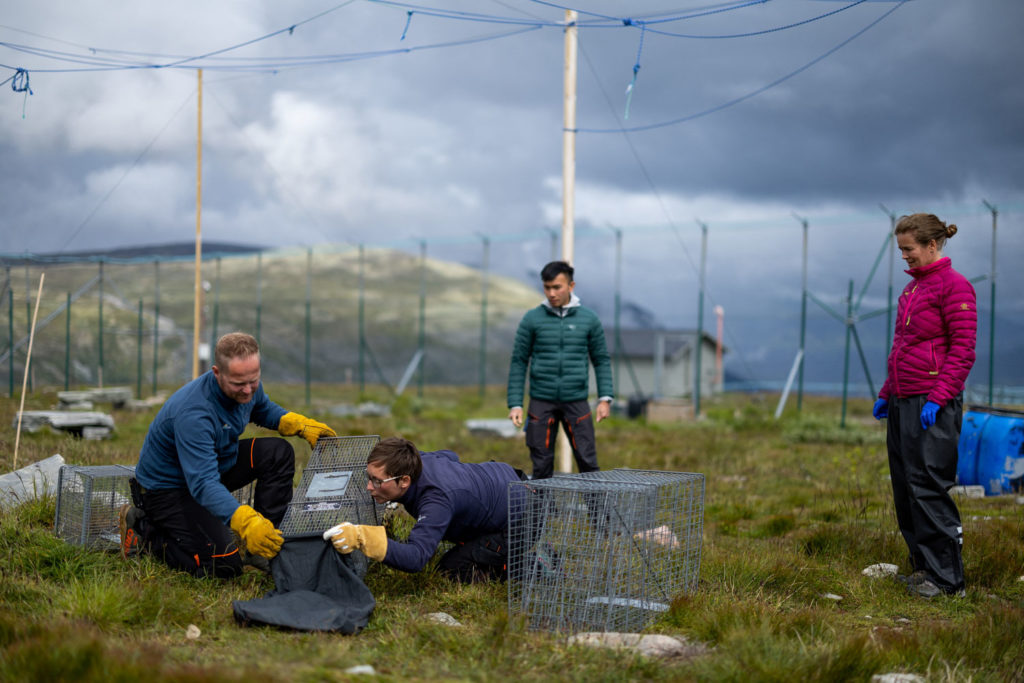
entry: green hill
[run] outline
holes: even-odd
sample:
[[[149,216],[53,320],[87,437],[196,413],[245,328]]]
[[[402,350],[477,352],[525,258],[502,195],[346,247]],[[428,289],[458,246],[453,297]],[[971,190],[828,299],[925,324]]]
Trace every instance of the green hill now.
[[[524,311],[540,302],[541,292],[510,278],[488,275],[485,333],[481,333],[482,274],[476,269],[431,258],[421,267],[420,257],[392,249],[367,249],[363,257],[363,295],[360,299],[360,258],[358,249],[314,252],[311,265],[305,250],[207,259],[202,266],[203,281],[201,343],[209,343],[214,336],[237,329],[259,335],[264,355],[264,377],[270,381],[295,382],[305,378],[307,290],[309,310],[311,373],[314,382],[358,382],[360,369],[360,308],[362,300],[364,349],[362,366],[366,382],[396,384],[417,351],[420,331],[420,290],[424,290],[425,381],[430,384],[471,384],[479,381],[482,337],[486,347],[486,382],[504,383],[516,324]],[[33,383],[62,386],[67,363],[71,386],[99,384],[101,363],[104,385],[137,383],[140,335],[143,395],[152,390],[154,358],[153,339],[158,337],[157,372],[160,385],[177,385],[190,378],[193,331],[194,261],[104,262],[101,284],[99,263],[53,264],[28,268],[33,305],[40,272],[46,273],[33,354]],[[14,303],[4,286],[5,319],[13,317],[15,345],[15,385],[21,385],[29,317],[23,268],[11,271]],[[1,355],[0,376],[10,375],[8,356]],[[69,322],[64,310],[69,295],[73,300]],[[102,348],[99,331],[102,287]]]

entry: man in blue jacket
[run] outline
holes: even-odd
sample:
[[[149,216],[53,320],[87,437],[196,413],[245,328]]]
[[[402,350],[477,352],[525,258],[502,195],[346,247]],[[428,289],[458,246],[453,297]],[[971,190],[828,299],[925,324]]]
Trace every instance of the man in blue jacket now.
[[[149,428],[132,481],[135,507],[124,505],[120,515],[122,550],[125,557],[143,547],[172,567],[199,576],[232,577],[242,572],[243,563],[238,540],[248,554],[270,559],[275,556],[284,542],[279,527],[292,496],[295,454],[290,443],[278,437],[238,440],[250,422],[287,436],[300,435],[314,447],[319,436],[336,436],[329,426],[281,408],[267,397],[262,386],[259,347],[253,336],[235,331],[218,339],[213,368],[175,392],[165,403]],[[257,480],[252,506],[240,504],[230,492]]]
[[[344,523],[327,530],[324,535],[342,555],[359,549],[368,557],[400,570],[411,572],[421,571],[433,556],[442,540],[456,543],[439,561],[439,571],[451,579],[465,583],[505,577],[507,556],[508,498],[509,483],[521,481],[522,475],[508,464],[496,462],[462,463],[453,451],[419,452],[413,443],[403,438],[391,437],[380,441],[367,458],[367,490],[377,503],[399,502],[416,520],[406,543],[387,538],[385,527]]]
[[[517,330],[510,365],[507,392],[509,418],[517,428],[523,425],[523,399],[526,370],[529,365],[530,393],[526,438],[533,466],[533,479],[549,478],[553,473],[554,447],[558,423],[566,430],[579,472],[598,470],[594,428],[588,397],[589,387],[589,362],[594,366],[599,399],[596,409],[596,419],[599,423],[609,415],[613,392],[611,363],[600,321],[595,313],[582,305],[574,292],[574,268],[562,260],[546,264],[541,273],[546,301],[525,314]]]

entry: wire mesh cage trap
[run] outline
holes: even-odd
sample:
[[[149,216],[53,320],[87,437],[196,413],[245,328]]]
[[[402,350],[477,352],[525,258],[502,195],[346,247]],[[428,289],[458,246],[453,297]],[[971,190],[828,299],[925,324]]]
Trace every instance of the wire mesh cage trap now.
[[[128,480],[134,475],[134,467],[118,465],[94,466],[77,466],[65,465],[60,468],[58,477],[57,500],[54,529],[57,536],[70,544],[96,549],[117,549],[119,545],[118,513],[121,506],[132,501]]]
[[[257,482],[255,480],[231,492],[232,495],[240,504],[253,506],[254,502],[255,490]]]
[[[374,502],[366,489],[367,484],[366,467],[367,457],[379,440],[379,436],[322,437],[318,440],[287,509],[280,528],[285,538],[305,537],[322,534],[326,529],[345,521],[360,524],[380,525],[383,506]]]
[[[510,615],[524,615],[530,629],[566,632],[591,631],[637,632],[663,613],[680,593],[696,590],[699,571],[703,520],[704,478],[703,474],[634,470],[610,470],[509,484],[509,516],[508,602]]]

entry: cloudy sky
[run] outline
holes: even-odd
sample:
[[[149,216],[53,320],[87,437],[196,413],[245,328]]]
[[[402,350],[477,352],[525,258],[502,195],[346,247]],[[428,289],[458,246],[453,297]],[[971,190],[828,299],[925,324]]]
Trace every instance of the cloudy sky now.
[[[368,0],[281,3],[260,1],[145,3],[43,0],[6,6],[0,26],[0,136],[3,211],[0,254],[60,252],[192,240],[195,234],[197,67],[203,67],[203,239],[284,246],[413,244],[426,239],[431,255],[479,264],[481,235],[493,239],[492,268],[527,279],[551,256],[549,232],[561,227],[564,5],[527,0],[482,0],[416,5]],[[998,324],[1007,336],[1023,331],[1021,304],[1024,194],[1024,41],[1024,4],[1016,0],[881,0],[649,1],[580,3],[575,240],[578,294],[610,316],[616,255],[612,229],[623,231],[623,298],[651,310],[665,326],[695,327],[702,223],[708,225],[706,327],[713,327],[712,305],[724,306],[734,370],[751,375],[784,376],[796,347],[801,280],[801,217],[809,223],[809,290],[839,311],[851,278],[860,292],[886,237],[890,212],[932,211],[961,227],[945,251],[969,278],[991,270],[992,218],[981,199],[999,207]],[[812,342],[841,348],[844,328],[819,306],[812,306]],[[885,306],[889,259],[884,258],[862,301],[862,312]],[[1005,339],[1006,383],[1024,383],[1024,369]],[[842,358],[826,354],[821,377],[830,379]],[[987,317],[989,281],[978,281],[979,306]],[[907,280],[897,258],[896,289]],[[24,82],[26,70],[32,95],[16,91]]]

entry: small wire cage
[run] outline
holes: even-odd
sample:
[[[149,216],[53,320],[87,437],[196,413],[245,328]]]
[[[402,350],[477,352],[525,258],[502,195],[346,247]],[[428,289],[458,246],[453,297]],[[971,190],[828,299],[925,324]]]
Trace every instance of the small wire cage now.
[[[120,543],[118,516],[121,505],[132,502],[129,480],[134,474],[134,467],[118,465],[94,466],[77,466],[65,465],[60,468],[58,478],[58,492],[54,528],[56,536],[73,545],[78,545],[93,549],[117,549]]]
[[[256,487],[257,482],[255,480],[231,492],[234,497],[240,504],[252,506],[254,502],[255,487]]]
[[[699,571],[703,520],[704,478],[702,474],[622,469],[561,476],[542,480],[510,483],[509,492],[508,613],[523,615],[531,629],[563,632],[596,631],[638,632],[669,607],[679,594],[696,590]]]
[[[323,437],[319,439],[302,474],[300,482],[286,511],[280,528],[284,538],[295,538],[319,535],[331,527],[345,521],[360,524],[380,525],[383,506],[374,502],[366,489],[367,484],[366,467],[367,457],[379,440],[379,436],[369,436]]]

